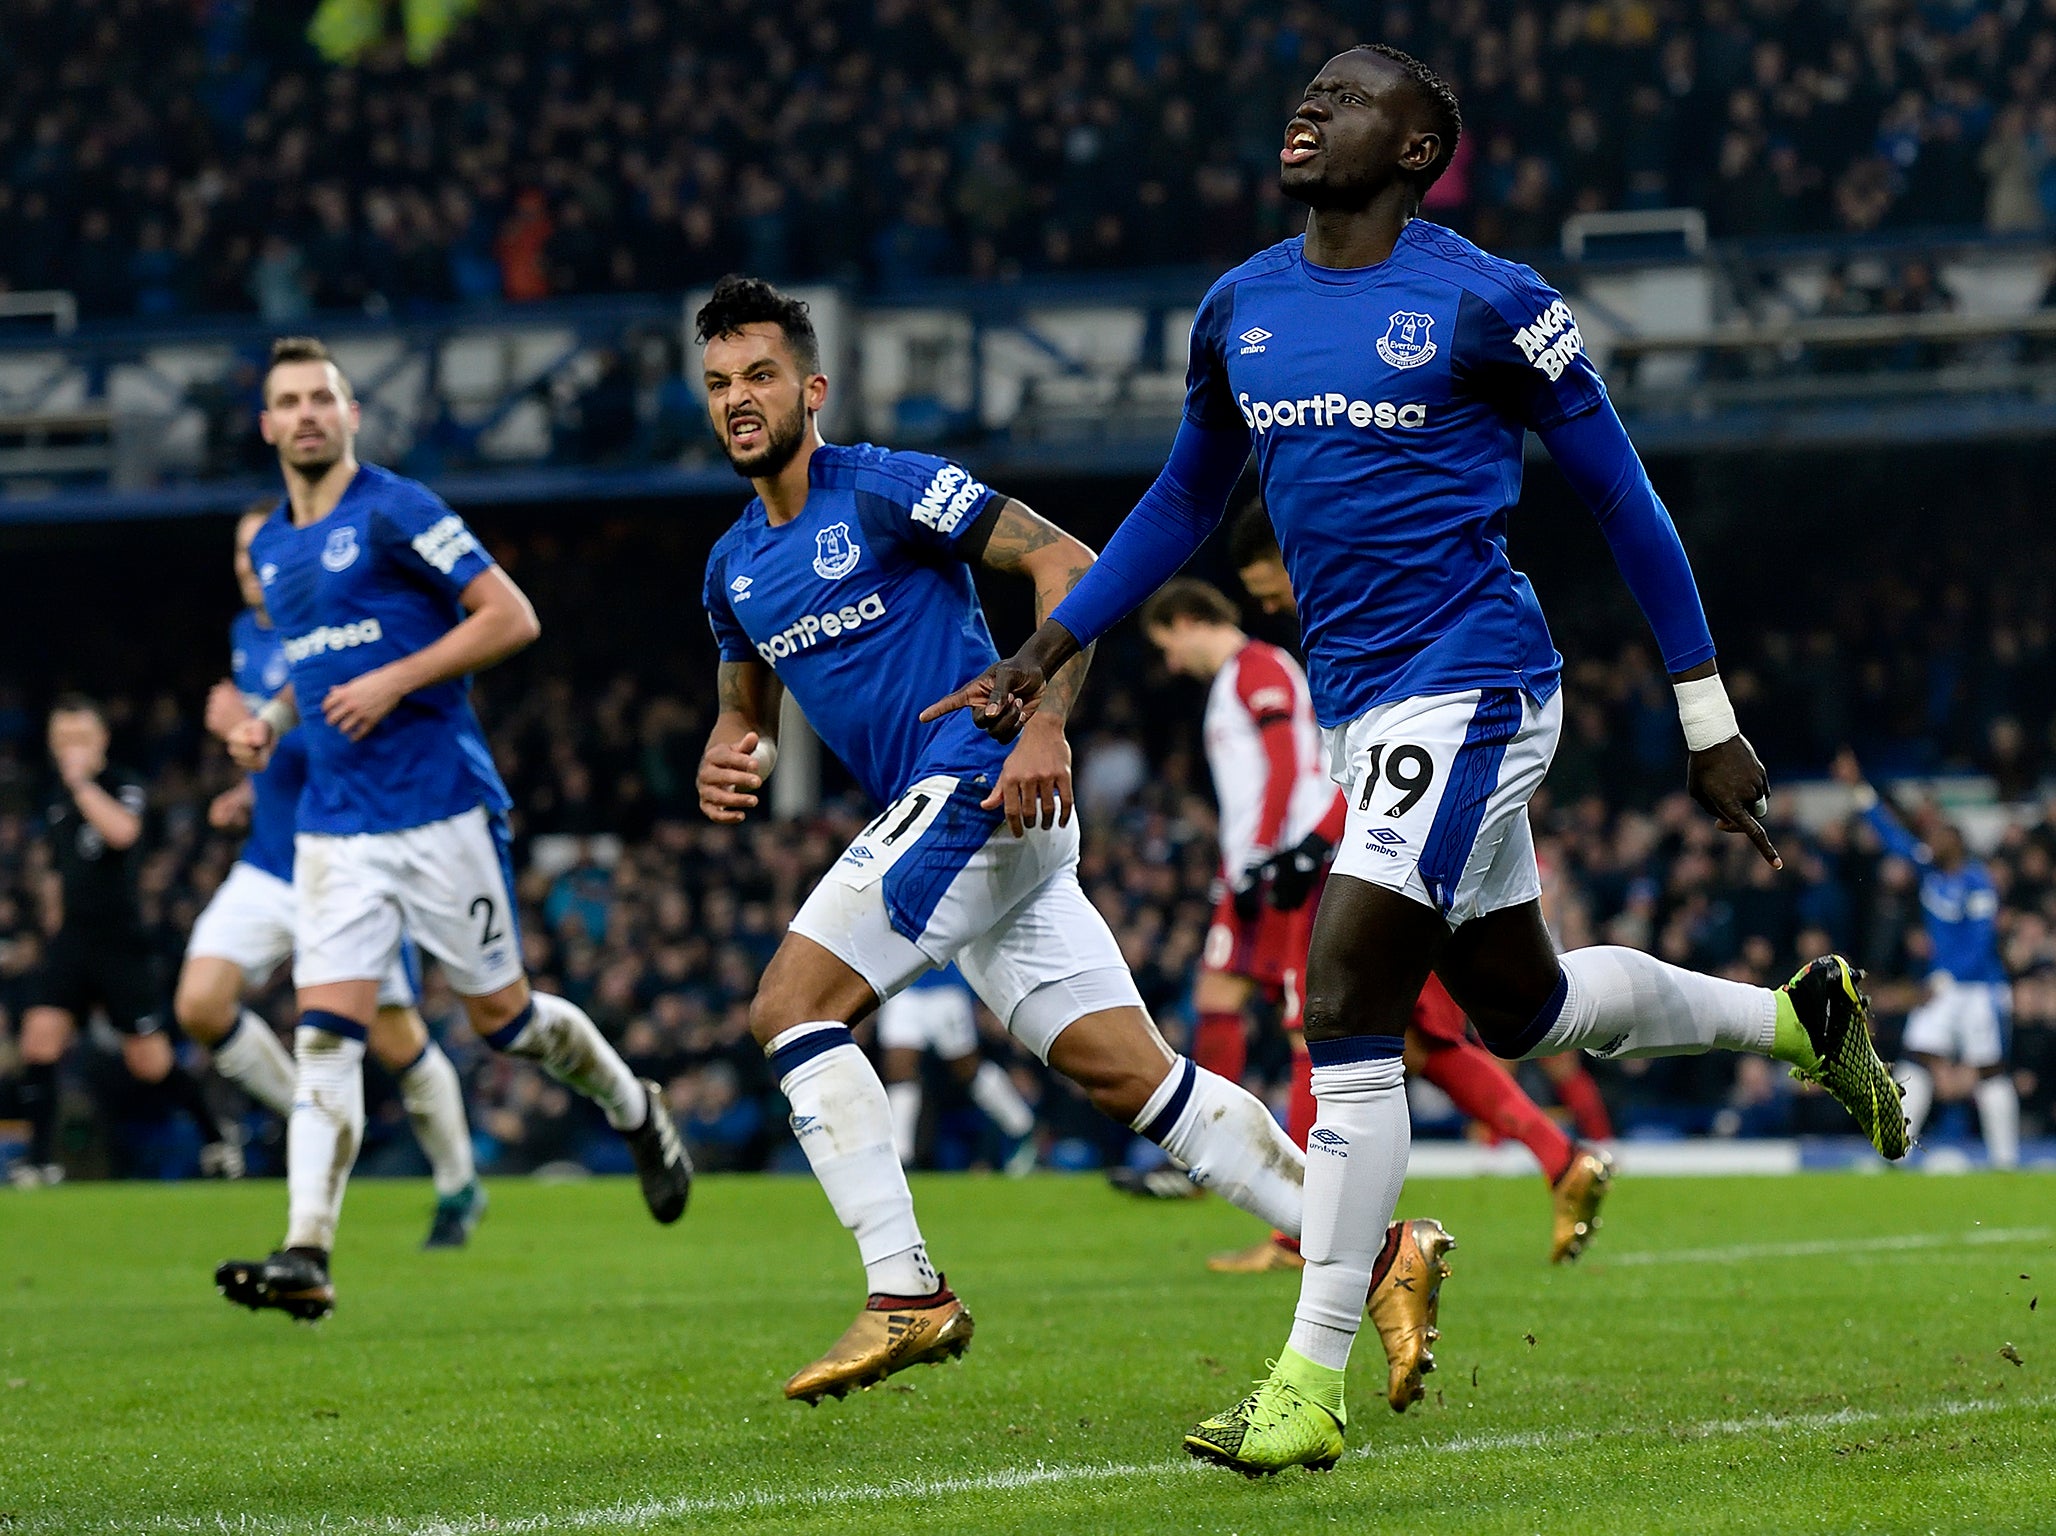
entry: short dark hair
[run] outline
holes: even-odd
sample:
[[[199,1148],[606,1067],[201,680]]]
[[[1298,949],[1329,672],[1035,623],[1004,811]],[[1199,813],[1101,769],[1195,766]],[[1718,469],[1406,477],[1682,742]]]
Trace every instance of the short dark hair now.
[[[1282,554],[1265,506],[1259,497],[1250,501],[1235,518],[1230,535],[1230,556],[1237,572],[1267,561],[1282,561]]]
[[[766,323],[778,326],[797,360],[809,374],[820,372],[820,344],[805,301],[783,293],[767,280],[732,273],[721,278],[695,318],[696,337],[700,343],[735,334],[750,324]]]
[[[1235,604],[1217,588],[1207,582],[1193,578],[1179,577],[1169,581],[1146,602],[1141,611],[1141,624],[1146,631],[1171,627],[1178,619],[1191,619],[1201,623],[1217,625],[1239,625],[1241,615]]]
[[[52,716],[60,714],[88,714],[98,720],[104,728],[107,724],[106,715],[98,701],[83,692],[68,691],[58,695],[51,704],[50,712]]]
[[[267,384],[271,372],[281,365],[306,362],[335,364],[346,398],[352,393],[350,385],[327,345],[320,338],[309,336],[283,336],[273,339],[265,372],[265,380]]]
[[[1449,166],[1462,135],[1463,122],[1458,100],[1451,86],[1424,62],[1397,48],[1383,43],[1361,43],[1349,50],[1375,54],[1397,65],[1410,79],[1428,111],[1432,129],[1441,140],[1437,158],[1414,177],[1417,189],[1424,194]]]

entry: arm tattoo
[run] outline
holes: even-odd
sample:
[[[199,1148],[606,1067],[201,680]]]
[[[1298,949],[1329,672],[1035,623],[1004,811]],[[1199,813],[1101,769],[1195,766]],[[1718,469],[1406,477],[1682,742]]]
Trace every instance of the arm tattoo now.
[[[751,675],[755,664],[747,662],[729,662],[724,660],[719,663],[717,673],[717,692],[721,712],[732,712],[748,716],[753,714],[756,701]]]
[[[731,662],[721,661],[717,671],[717,688],[720,713],[740,716],[747,726],[766,739],[776,740],[784,690],[774,671],[758,661]]]
[[[1011,574],[1021,574],[1025,557],[1057,542],[1062,536],[1061,532],[1017,500],[1006,498],[985,544],[981,561],[987,568]]]
[[[1067,721],[1080,694],[1096,648],[1096,642],[1085,647],[1047,681],[1042,708],[1062,721]],[[1036,607],[1037,624],[1041,624],[1061,599],[1076,587],[1090,567],[1092,561],[1088,559],[1071,565],[1064,573],[1061,592],[1050,602],[1038,588]]]
[[[1033,574],[1036,580],[1036,619],[1039,626],[1079,582],[1092,564],[1091,553],[1016,499],[1005,499],[985,544],[982,561],[987,568],[1012,574]],[[1093,655],[1089,645],[1048,679],[1040,710],[1059,721],[1066,721],[1080,693]],[[1078,555],[1058,571],[1030,572],[1029,557],[1067,540]]]

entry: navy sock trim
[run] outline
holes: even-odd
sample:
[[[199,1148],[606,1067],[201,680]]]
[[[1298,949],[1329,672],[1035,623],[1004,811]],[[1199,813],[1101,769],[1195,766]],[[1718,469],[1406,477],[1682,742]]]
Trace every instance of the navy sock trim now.
[[[794,1070],[821,1055],[844,1046],[854,1046],[853,1036],[848,1028],[839,1025],[812,1031],[773,1052],[770,1059],[774,1074],[781,1082]]]
[[[1404,1055],[1404,1036],[1356,1035],[1332,1039],[1309,1039],[1305,1042],[1313,1068],[1346,1066],[1365,1062],[1391,1059]]]
[[[1152,1142],[1161,1145],[1172,1131],[1190,1100],[1196,1084],[1196,1066],[1190,1058],[1181,1058],[1181,1079],[1162,1109],[1139,1133]]]
[[[367,1039],[367,1029],[346,1016],[327,1010],[312,1009],[303,1011],[298,1022],[300,1027],[316,1029],[329,1034],[361,1043]]]
[[[502,1053],[509,1051],[519,1036],[534,1017],[535,1007],[532,999],[508,1024],[482,1037],[491,1048]]]
[[[419,1053],[405,1065],[392,1071],[392,1076],[396,1079],[406,1076],[425,1059],[433,1043],[425,1042]]]
[[[1502,1059],[1515,1060],[1524,1058],[1539,1045],[1559,1019],[1567,999],[1568,975],[1560,966],[1558,980],[1549,998],[1531,1021],[1512,1040],[1500,1041],[1481,1034],[1489,1048]]]

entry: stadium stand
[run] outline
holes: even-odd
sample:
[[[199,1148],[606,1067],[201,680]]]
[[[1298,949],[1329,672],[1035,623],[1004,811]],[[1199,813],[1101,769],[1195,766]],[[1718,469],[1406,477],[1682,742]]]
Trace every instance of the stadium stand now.
[[[4,0],[0,19],[0,286],[71,290],[87,317],[252,312],[280,325],[326,310],[411,315],[454,304],[688,289],[738,265],[776,280],[829,279],[890,291],[933,280],[1233,260],[1290,230],[1271,175],[1281,112],[1322,57],[1370,33],[1418,53],[1455,83],[1468,119],[1462,147],[1427,210],[1497,249],[1549,248],[1567,214],[1703,207],[1716,237],[1948,227],[2031,233],[2056,223],[2056,10],[2047,1],[1874,6],[1795,0],[1523,4],[1270,5],[1234,0],[1168,5],[803,0],[772,17],[738,0],[678,7],[637,0],[494,0],[463,21],[433,61],[411,64],[398,42],[332,68],[304,40],[311,3]]]

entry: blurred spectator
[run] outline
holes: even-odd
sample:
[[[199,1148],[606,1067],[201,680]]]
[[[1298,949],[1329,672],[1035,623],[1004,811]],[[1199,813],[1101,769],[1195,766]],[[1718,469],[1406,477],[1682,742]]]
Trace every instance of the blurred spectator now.
[[[1354,9],[1202,0],[1168,11],[1032,0],[968,14],[950,0],[795,0],[771,27],[743,28],[724,6],[662,6],[654,0],[516,0],[476,10],[427,63],[382,44],[331,67],[261,7],[0,0],[0,279],[16,289],[92,285],[94,314],[142,308],[113,284],[139,252],[176,249],[197,274],[195,307],[227,310],[291,297],[271,236],[300,251],[311,303],[326,310],[690,286],[740,264],[776,279],[858,280],[886,289],[939,276],[1238,258],[1290,228],[1273,183],[1282,121],[1321,61],[1369,32],[1408,48],[1449,78],[1463,102],[1467,132],[1428,212],[1508,248],[1552,246],[1566,211],[1703,205],[1721,235],[1939,225],[2026,229],[2056,225],[2056,12],[2014,0],[1887,8],[1732,4],[1727,0],[1510,10],[1481,4]]]

